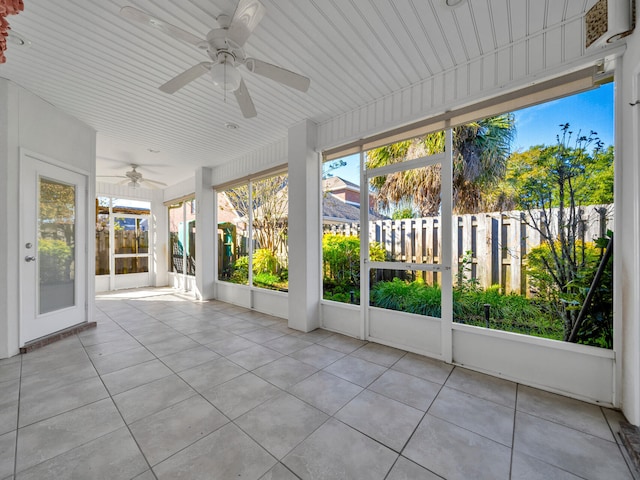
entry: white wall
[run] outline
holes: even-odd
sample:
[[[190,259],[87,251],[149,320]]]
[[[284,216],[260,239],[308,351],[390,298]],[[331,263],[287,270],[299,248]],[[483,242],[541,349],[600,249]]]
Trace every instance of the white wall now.
[[[88,198],[95,198],[95,130],[59,110],[11,81],[0,78],[0,243],[3,247],[0,251],[0,348],[0,359],[17,354],[19,347],[18,333],[19,327],[19,264],[21,249],[18,243],[19,227],[19,153],[21,148],[56,160],[86,171],[89,177],[89,187]],[[92,321],[94,306],[94,261],[94,242],[88,242],[88,250],[86,263],[88,276],[87,294],[89,307],[88,321]],[[88,208],[88,225],[93,225],[93,209]]]

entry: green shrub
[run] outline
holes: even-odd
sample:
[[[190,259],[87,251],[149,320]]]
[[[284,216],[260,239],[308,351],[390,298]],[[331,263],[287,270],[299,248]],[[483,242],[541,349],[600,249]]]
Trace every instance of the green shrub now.
[[[346,301],[350,301],[350,294],[352,290],[358,292],[359,298],[360,278],[360,241],[358,237],[333,234],[324,234],[323,239],[323,274],[324,298],[330,298],[336,300],[338,294],[347,294]],[[386,257],[386,252],[383,246],[373,241],[369,246],[369,256],[372,261],[384,261]]]
[[[240,256],[231,266],[231,273],[229,281],[233,283],[242,284],[248,284],[249,256]]]
[[[253,254],[253,270],[254,274],[259,273],[267,273],[275,275],[277,271],[278,267],[278,261],[275,255],[271,250],[267,249],[257,249]]]
[[[575,245],[580,261],[572,275],[573,279],[561,286],[558,281],[559,277],[550,246],[546,244],[533,248],[527,256],[527,272],[541,304],[545,306],[551,315],[557,317],[563,329],[562,339],[567,339],[573,327],[571,320],[575,321],[586,297],[601,260],[608,239],[602,238],[595,243],[576,241]],[[577,342],[612,349],[613,335],[613,280],[612,261],[609,261],[597,290],[578,331]]]
[[[539,336],[555,339],[562,339],[562,324],[550,314],[537,302],[517,294],[502,295],[497,285],[485,290],[478,288],[471,289],[466,286],[453,289],[453,314],[455,322],[486,327],[484,304],[490,305],[490,317],[489,328]],[[425,285],[421,280],[409,282],[396,278],[391,281],[378,282],[371,288],[371,306],[441,318],[441,291],[439,286]]]
[[[379,282],[372,286],[371,293],[371,302],[372,306],[406,312],[437,317],[441,317],[441,294],[439,286],[426,286],[422,281],[406,282],[400,279],[396,278],[391,281],[385,282]]]
[[[255,286],[261,286],[271,288],[277,287],[277,284],[281,283],[281,278],[277,275],[269,273],[258,273],[253,276],[253,281]]]
[[[56,239],[45,238],[38,241],[38,253],[40,265],[40,271],[41,281],[44,283],[58,282],[68,280],[68,274],[67,270],[72,260],[72,249],[65,241]]]

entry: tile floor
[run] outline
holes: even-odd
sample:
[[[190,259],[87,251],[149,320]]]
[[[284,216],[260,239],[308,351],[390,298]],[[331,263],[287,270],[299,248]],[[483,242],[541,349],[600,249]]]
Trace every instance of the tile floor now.
[[[0,360],[0,479],[239,479],[493,479],[633,479],[637,472],[628,467],[616,433],[620,413],[431,360],[413,354],[319,330],[304,334],[287,328],[285,321],[220,302],[197,303],[165,290],[128,292],[98,297],[98,327],[23,356]]]

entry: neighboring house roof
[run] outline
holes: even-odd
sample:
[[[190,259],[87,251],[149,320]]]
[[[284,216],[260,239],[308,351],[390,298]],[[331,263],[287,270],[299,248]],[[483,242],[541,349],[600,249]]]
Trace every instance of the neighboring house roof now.
[[[350,182],[340,177],[336,176],[332,176],[324,179],[323,182],[323,190],[329,192],[342,189],[348,188],[359,192],[361,188],[357,184]]]
[[[325,193],[322,204],[323,218],[323,223],[352,223],[360,221],[360,207],[343,201],[330,193]],[[374,221],[386,219],[387,217],[382,216],[371,209],[369,211],[369,219]]]

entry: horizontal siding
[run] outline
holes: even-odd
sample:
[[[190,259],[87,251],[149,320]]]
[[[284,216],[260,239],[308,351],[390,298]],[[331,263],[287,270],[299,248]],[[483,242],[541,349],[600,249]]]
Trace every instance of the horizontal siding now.
[[[262,148],[241,156],[233,160],[213,169],[213,179],[214,185],[219,185],[250,175],[257,174],[261,172],[287,163],[288,159],[288,143],[286,137]]]

